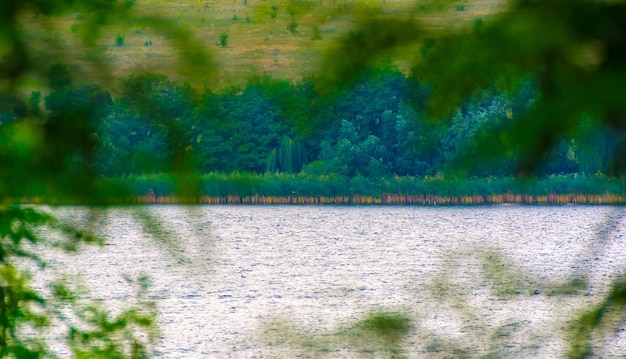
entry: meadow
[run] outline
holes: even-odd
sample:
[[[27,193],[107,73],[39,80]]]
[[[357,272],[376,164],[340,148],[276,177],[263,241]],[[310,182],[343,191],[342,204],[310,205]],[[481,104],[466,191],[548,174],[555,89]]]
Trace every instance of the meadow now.
[[[40,49],[40,61],[52,58],[64,59],[83,79],[107,81],[99,78],[100,69],[94,66],[94,58],[99,65],[105,62],[116,78],[148,72],[156,72],[201,88],[208,87],[217,90],[231,86],[245,86],[247,79],[261,75],[297,81],[314,73],[322,67],[324,58],[332,56],[332,50],[335,42],[352,31],[361,13],[374,11],[379,18],[417,17],[431,30],[443,30],[469,28],[476,19],[484,19],[505,9],[505,2],[499,0],[446,2],[445,6],[429,2],[411,2],[400,0],[350,1],[324,0],[309,1],[231,0],[148,0],[135,2],[132,8],[133,18],[97,19],[105,24],[100,30],[100,35],[93,47],[86,47],[82,37],[89,29],[85,15],[67,15],[44,22],[36,21],[38,14],[25,14],[22,23],[29,43]],[[185,28],[193,45],[209,54],[210,60],[185,69],[182,74],[178,65],[182,46],[171,33]],[[397,65],[406,70],[419,54],[419,43],[393,58]]]

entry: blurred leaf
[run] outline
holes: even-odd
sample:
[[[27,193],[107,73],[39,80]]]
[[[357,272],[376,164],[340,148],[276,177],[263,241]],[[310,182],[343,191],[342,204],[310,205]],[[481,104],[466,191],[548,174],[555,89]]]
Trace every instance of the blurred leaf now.
[[[365,16],[358,21],[356,28],[327,50],[327,54],[315,81],[315,89],[322,94],[327,94],[351,83],[364,73],[367,68],[374,62],[380,60],[381,56],[396,48],[412,43],[422,34],[418,23],[409,18],[394,18],[390,19],[376,16],[370,18]]]
[[[308,357],[327,357],[329,353],[342,353],[346,355],[354,355],[358,357],[376,357],[405,358],[402,341],[409,333],[412,327],[411,321],[405,314],[394,312],[376,311],[366,314],[363,318],[347,324],[329,332],[306,333],[293,327],[292,320],[274,322],[264,328],[264,339],[273,347],[284,347],[291,356],[304,355]]]
[[[583,313],[572,323],[569,329],[570,338],[569,339],[570,348],[567,354],[568,358],[587,358],[593,356],[593,350],[592,333],[608,330],[608,335],[615,335],[618,330],[620,325],[626,317],[626,280],[621,278],[614,280],[608,294],[604,301],[594,308]]]

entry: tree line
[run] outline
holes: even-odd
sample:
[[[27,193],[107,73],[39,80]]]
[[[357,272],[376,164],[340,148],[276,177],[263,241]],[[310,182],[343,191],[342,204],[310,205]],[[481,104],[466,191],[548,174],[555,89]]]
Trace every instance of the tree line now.
[[[430,95],[429,84],[406,76],[394,66],[383,66],[369,70],[349,87],[338,88],[332,93],[321,95],[315,91],[312,79],[292,81],[262,77],[254,78],[244,87],[230,87],[217,92],[208,90],[200,91],[158,74],[135,75],[121,79],[119,94],[115,96],[96,85],[74,82],[67,67],[57,63],[48,72],[50,92],[46,97],[34,91],[28,103],[6,96],[2,99],[0,122],[5,126],[18,122],[30,113],[44,113],[48,127],[67,128],[66,119],[72,119],[71,130],[62,136],[69,146],[73,141],[66,136],[87,136],[92,140],[86,145],[95,147],[91,158],[84,158],[79,150],[62,164],[68,171],[83,166],[90,168],[94,174],[105,177],[167,173],[184,166],[198,173],[218,172],[289,173],[375,178],[394,176],[426,177],[454,171],[467,157],[481,150],[477,145],[481,139],[498,136],[498,130],[530,109],[541,96],[532,78],[520,78],[516,90],[508,93],[494,89],[482,89],[471,96],[444,118],[431,116],[425,105]],[[538,171],[539,176],[574,174],[594,175],[611,173],[611,161],[620,139],[591,118],[580,116],[580,131],[563,136]],[[514,149],[492,161],[480,163],[462,174],[478,178],[516,176],[516,161],[522,154]]]

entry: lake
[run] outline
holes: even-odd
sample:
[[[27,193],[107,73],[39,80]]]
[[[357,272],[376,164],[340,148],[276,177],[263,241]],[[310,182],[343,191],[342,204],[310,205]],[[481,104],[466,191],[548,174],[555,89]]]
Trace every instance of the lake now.
[[[626,261],[624,207],[601,206],[523,206],[511,205],[464,207],[375,206],[168,206],[134,207],[154,216],[159,225],[150,231],[143,230],[134,208],[116,208],[98,211],[99,215],[91,218],[84,208],[56,208],[53,212],[73,223],[88,223],[108,241],[103,248],[88,247],[74,256],[47,251],[44,255],[54,268],[81,274],[94,295],[107,299],[113,309],[133,295],[123,276],[149,275],[152,281],[148,296],[158,304],[161,335],[157,350],[157,358],[239,358],[312,357],[317,354],[327,358],[390,357],[367,342],[345,342],[346,336],[332,336],[373,312],[401,313],[411,319],[411,330],[401,343],[406,358],[478,356],[521,358],[535,357],[552,358],[565,356],[564,328],[575,314],[601,300],[611,280],[623,274]],[[617,334],[597,341],[597,357],[623,356],[626,351],[626,326],[618,323]],[[588,287],[568,292],[567,282],[584,276],[588,281]],[[310,333],[307,345],[303,333]]]

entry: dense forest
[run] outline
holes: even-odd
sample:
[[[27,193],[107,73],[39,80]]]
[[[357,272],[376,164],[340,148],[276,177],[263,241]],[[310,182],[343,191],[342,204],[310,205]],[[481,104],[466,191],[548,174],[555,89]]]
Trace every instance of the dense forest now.
[[[82,113],[85,123],[72,126],[94,129],[95,159],[77,157],[71,161],[86,161],[96,174],[107,177],[171,172],[173,164],[167,159],[175,155],[179,164],[185,164],[200,173],[216,172],[289,173],[375,178],[394,176],[426,177],[451,172],[476,150],[480,139],[498,135],[499,128],[529,109],[540,95],[532,79],[520,79],[515,93],[503,93],[489,88],[478,92],[445,118],[431,117],[424,105],[429,98],[429,85],[407,77],[391,66],[370,71],[350,86],[320,97],[307,79],[297,82],[262,77],[251,80],[245,88],[227,88],[219,92],[200,91],[157,74],[130,76],[120,80],[120,92],[116,97],[96,85],[74,82],[66,66],[58,64],[50,67],[49,86],[52,90],[46,97],[34,91],[28,104],[13,98],[2,98],[1,124],[17,121],[31,113],[45,112],[48,127],[54,127],[70,114]],[[562,138],[539,172],[540,177],[573,174],[590,175],[611,173],[611,159],[619,140],[608,128],[599,128],[596,121],[581,117],[578,131]],[[516,161],[519,154],[513,151],[495,161],[473,166],[463,175],[482,178],[517,175]],[[69,169],[76,164],[66,163]]]

